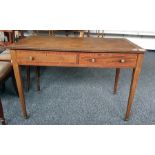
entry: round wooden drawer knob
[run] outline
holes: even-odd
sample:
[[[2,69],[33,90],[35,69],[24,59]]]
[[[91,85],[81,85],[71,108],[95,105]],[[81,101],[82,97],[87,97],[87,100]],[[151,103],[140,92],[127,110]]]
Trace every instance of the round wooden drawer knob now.
[[[126,61],[123,59],[121,59],[120,62],[123,63]]]
[[[29,60],[31,61],[35,59],[31,56],[29,56]]]
[[[97,59],[93,58],[92,57],[91,62],[96,62],[96,60]]]

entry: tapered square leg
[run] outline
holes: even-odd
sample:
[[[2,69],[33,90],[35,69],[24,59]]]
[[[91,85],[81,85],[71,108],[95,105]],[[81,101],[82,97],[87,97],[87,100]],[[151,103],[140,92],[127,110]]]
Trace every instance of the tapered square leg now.
[[[22,111],[24,118],[27,118],[27,113],[26,109],[25,98],[23,88],[23,84],[21,78],[21,74],[20,67],[17,63],[15,58],[16,56],[15,51],[12,51],[11,54],[13,66],[14,73],[16,81],[18,92],[21,105]]]
[[[16,92],[16,93],[19,97],[17,86],[14,74],[13,69],[11,72],[12,83]]]
[[[144,55],[143,54],[139,54],[137,59],[137,63],[136,68],[133,69],[132,78],[131,82],[129,95],[127,108],[125,118],[126,122],[129,118],[130,113],[132,104],[134,99],[134,96],[135,94],[138,81],[141,70],[143,59]]]
[[[116,68],[115,81],[114,85],[114,89],[113,93],[116,94],[117,92],[118,86],[120,75],[120,68]]]
[[[40,67],[38,65],[36,68],[36,77],[37,81],[36,79],[37,85],[37,91],[40,91]]]
[[[26,74],[27,86],[27,91],[29,91],[30,87],[30,66],[26,66]]]

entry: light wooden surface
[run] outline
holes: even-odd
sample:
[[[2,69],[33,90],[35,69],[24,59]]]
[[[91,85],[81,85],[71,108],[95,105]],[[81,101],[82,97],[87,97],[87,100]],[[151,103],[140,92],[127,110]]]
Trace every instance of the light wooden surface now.
[[[27,118],[27,113],[26,109],[25,98],[23,88],[23,84],[21,78],[21,72],[20,67],[16,61],[16,57],[15,54],[16,56],[16,51],[12,50],[14,51],[11,51],[11,55],[13,66],[14,73],[16,80],[18,92],[20,101],[23,114],[24,117]]]
[[[125,121],[129,118],[130,110],[131,112],[131,107],[136,89],[136,87],[142,64],[143,55],[145,50],[125,39],[121,39],[89,38],[62,38],[40,37],[29,37],[18,42],[10,46],[13,65],[14,70],[18,88],[20,100],[22,107],[23,114],[26,118],[27,114],[25,100],[24,96],[20,70],[19,66],[22,65],[47,66],[57,66],[80,67],[85,67],[108,68],[129,68],[134,69],[133,74],[129,96],[127,110],[125,117]],[[115,80],[116,85],[115,86],[115,90],[117,90],[118,81],[119,73],[118,69]]]
[[[120,68],[132,68],[136,66],[137,56],[139,54],[131,54],[109,53],[95,53],[71,52],[60,52],[40,51],[34,51],[28,52],[24,50],[18,50],[15,55],[16,59],[16,62],[20,65],[27,65],[50,66],[70,66],[70,65],[78,67],[97,67],[101,68],[105,67],[110,68],[115,68],[115,66],[119,67]]]
[[[116,68],[115,80],[114,87],[114,92],[112,93],[116,94],[117,92],[119,79],[120,77],[120,68]]]
[[[16,43],[10,45],[9,47],[10,49],[14,49],[35,50],[43,50],[56,51],[60,51],[83,52],[108,52],[129,53],[141,53],[145,51],[145,50],[127,40],[128,39],[104,38],[74,38],[68,37],[66,38],[62,37],[58,37],[40,36],[31,36],[33,37],[28,37],[20,40]]]
[[[128,120],[129,118],[130,113],[132,104],[133,102],[134,97],[138,81],[141,70],[142,65],[144,56],[143,54],[139,54],[138,56],[136,68],[133,69],[131,84],[130,89],[128,101],[127,109],[125,117],[125,120]]]

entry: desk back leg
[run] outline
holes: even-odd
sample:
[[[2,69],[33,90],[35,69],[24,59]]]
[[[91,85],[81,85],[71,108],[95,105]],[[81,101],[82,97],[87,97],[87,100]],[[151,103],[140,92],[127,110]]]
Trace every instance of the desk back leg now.
[[[30,66],[26,66],[26,73],[27,85],[27,91],[29,91],[30,87]]]
[[[116,94],[117,92],[118,86],[120,75],[120,68],[116,68],[115,81],[114,85],[114,89],[113,93]]]

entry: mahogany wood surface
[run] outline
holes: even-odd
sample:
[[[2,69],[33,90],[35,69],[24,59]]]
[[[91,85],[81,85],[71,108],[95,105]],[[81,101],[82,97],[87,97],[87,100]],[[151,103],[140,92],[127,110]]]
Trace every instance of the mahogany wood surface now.
[[[120,68],[130,68],[134,70],[133,73],[128,102],[127,111],[125,117],[126,121],[129,117],[134,96],[139,77],[142,64],[142,61],[145,50],[131,42],[126,39],[102,38],[59,38],[61,37],[56,38],[41,36],[29,37],[21,40],[8,47],[11,49],[11,54],[16,80],[17,83],[22,110],[24,116],[27,117],[26,105],[24,96],[20,70],[20,65],[24,65],[31,66],[31,65],[38,66],[57,66],[80,67],[85,67],[108,68],[117,68],[116,72],[117,70],[115,81],[115,87],[114,89],[116,93],[118,82],[119,76],[119,72]]]

